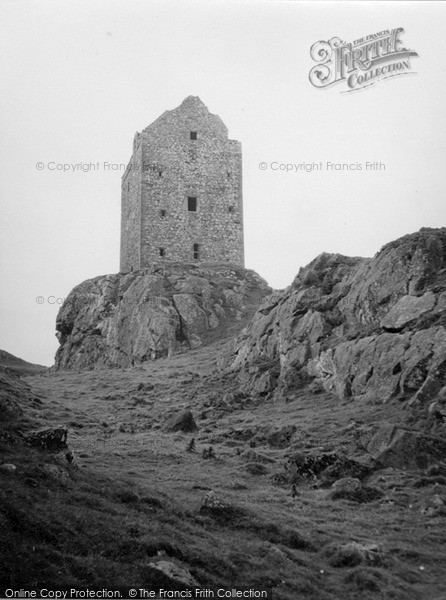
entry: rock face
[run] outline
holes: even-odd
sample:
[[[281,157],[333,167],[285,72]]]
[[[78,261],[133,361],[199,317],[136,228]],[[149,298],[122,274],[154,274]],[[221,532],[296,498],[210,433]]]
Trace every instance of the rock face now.
[[[252,271],[230,265],[190,265],[178,263],[162,263],[139,271],[123,274],[107,275],[88,280],[75,287],[66,299],[59,312],[56,323],[57,334],[60,344],[55,360],[55,369],[91,369],[100,366],[126,367],[169,355],[183,348],[194,348],[208,341],[238,333],[255,312],[262,298],[272,292],[265,281]]]
[[[264,395],[273,392],[285,393],[315,380],[325,388],[344,399],[361,397],[372,401],[384,402],[393,397],[411,399],[412,403],[429,401],[439,393],[445,382],[446,364],[446,228],[421,230],[388,244],[373,259],[351,258],[340,255],[322,254],[300,271],[290,287],[265,299],[248,328],[238,337],[228,361],[230,371],[237,372],[243,386]]]
[[[412,431],[400,428],[390,424],[386,424],[381,427],[370,442],[367,448],[369,454],[375,458],[377,462],[387,467],[421,469],[426,469],[429,465],[441,462],[446,456],[446,441],[439,437],[428,435],[418,431]]]

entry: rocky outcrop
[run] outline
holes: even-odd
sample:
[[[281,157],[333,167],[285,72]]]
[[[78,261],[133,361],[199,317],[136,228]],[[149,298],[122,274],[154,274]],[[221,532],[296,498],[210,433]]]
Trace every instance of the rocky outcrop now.
[[[209,341],[238,333],[252,316],[260,303],[261,299],[271,291],[265,281],[252,271],[229,265],[189,265],[177,263],[162,263],[136,272],[107,275],[88,280],[75,287],[66,299],[59,312],[56,324],[57,333],[60,344],[55,360],[55,369],[92,369],[99,366],[127,367],[169,355],[184,348],[193,348]]]
[[[439,437],[428,435],[418,431],[413,431],[405,429],[389,424],[384,424],[376,433],[370,442],[367,448],[370,455],[379,463],[387,467],[421,469],[426,469],[429,465],[439,463],[446,458],[446,441]]]
[[[438,229],[424,229],[388,244],[373,259],[351,258],[336,254],[322,254],[300,271],[290,287],[265,299],[248,327],[239,337],[228,360],[229,370],[238,373],[242,386],[264,395],[273,392],[287,393],[314,380],[343,399],[360,397],[375,402],[384,402],[394,397],[425,403],[436,396],[446,382],[446,228]]]

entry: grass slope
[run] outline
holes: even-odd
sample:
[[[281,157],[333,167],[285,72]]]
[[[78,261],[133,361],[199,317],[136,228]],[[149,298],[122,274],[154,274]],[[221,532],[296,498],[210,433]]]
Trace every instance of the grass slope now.
[[[28,375],[32,375],[45,372],[48,368],[44,366],[30,363],[11,354],[3,350],[0,350],[0,367],[6,368],[10,371],[19,376]]]
[[[70,584],[111,587],[121,585],[156,587],[160,582],[159,573],[148,565],[161,560],[172,561],[189,570],[201,586],[273,586],[275,600],[312,599],[316,600],[367,599],[421,600],[446,594],[444,550],[446,543],[444,516],[426,517],[419,508],[424,496],[434,490],[444,494],[444,486],[418,474],[388,469],[381,474],[382,497],[367,503],[331,499],[329,490],[302,483],[293,498],[289,485],[281,485],[289,452],[344,451],[353,455],[361,449],[359,438],[384,421],[399,422],[402,407],[395,405],[363,405],[359,402],[341,403],[329,394],[303,391],[282,402],[238,396],[236,380],[218,372],[217,361],[224,344],[216,344],[128,370],[104,370],[86,373],[58,372],[26,378],[42,402],[31,405],[22,418],[0,425],[0,462],[16,464],[16,472],[0,471],[0,585],[17,587]],[[66,425],[69,429],[68,443],[76,454],[77,466],[69,465],[63,455],[53,455],[23,444],[22,431]],[[189,406],[200,429],[194,434],[164,433],[163,426],[169,415]],[[200,511],[203,495],[212,489],[228,508],[216,514]],[[290,444],[282,446],[268,442],[270,432],[292,424],[298,427]],[[359,548],[375,544],[379,549],[366,555],[344,545],[355,541]],[[205,461],[200,452],[211,444],[217,457]],[[193,434],[197,451],[185,451]],[[264,468],[252,469],[253,460],[262,458]]]

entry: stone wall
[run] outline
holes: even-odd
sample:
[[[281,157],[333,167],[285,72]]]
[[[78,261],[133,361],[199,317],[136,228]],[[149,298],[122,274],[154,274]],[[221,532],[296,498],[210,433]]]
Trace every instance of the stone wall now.
[[[140,269],[141,227],[141,191],[142,149],[140,145],[135,150],[128,166],[122,180],[121,199],[121,240],[120,263],[120,270],[125,272]]]
[[[228,138],[227,129],[219,117],[211,114],[199,98],[190,96],[176,109],[166,112],[135,138],[133,157],[123,178],[122,203],[121,270],[126,272],[132,268],[142,268],[160,260],[190,262],[225,262],[244,266],[241,144]],[[188,210],[188,198],[196,198],[196,211]]]

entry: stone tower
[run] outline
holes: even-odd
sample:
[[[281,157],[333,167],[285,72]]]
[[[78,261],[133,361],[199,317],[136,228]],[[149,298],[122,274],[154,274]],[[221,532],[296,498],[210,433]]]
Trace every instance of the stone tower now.
[[[132,157],[122,179],[121,240],[120,271],[143,268],[157,261],[206,262],[227,262],[244,267],[241,143],[228,138],[228,130],[219,117],[212,114],[198,97],[189,96],[178,107],[163,114],[134,138]]]

